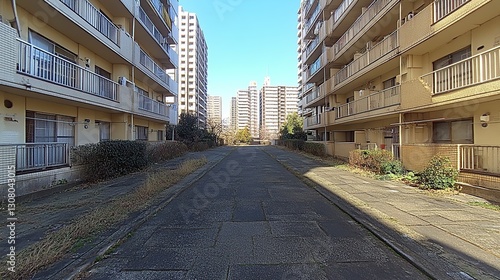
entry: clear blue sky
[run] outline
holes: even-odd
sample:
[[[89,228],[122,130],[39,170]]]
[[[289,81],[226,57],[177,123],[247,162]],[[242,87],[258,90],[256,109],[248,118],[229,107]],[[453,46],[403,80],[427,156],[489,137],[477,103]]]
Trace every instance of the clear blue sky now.
[[[245,89],[251,81],[257,81],[258,87],[262,86],[265,76],[270,76],[272,85],[297,86],[297,11],[301,0],[179,0],[179,4],[186,11],[196,13],[208,44],[208,95],[222,96],[223,102],[223,118],[229,117],[230,103],[231,97],[236,96],[237,89]]]

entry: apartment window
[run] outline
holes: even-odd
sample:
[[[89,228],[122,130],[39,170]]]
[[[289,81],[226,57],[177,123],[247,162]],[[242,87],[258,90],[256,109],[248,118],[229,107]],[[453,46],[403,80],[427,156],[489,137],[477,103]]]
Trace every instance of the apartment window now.
[[[74,146],[75,141],[74,124],[74,118],[66,116],[46,114],[30,111],[26,111],[26,143],[42,143],[51,142],[68,143],[69,146]]]
[[[384,81],[383,84],[383,89],[387,89],[395,86],[396,84],[396,78],[394,77]]]
[[[111,129],[110,124],[109,122],[97,121],[96,120],[96,124],[98,124],[99,128],[99,140],[100,142],[107,141],[111,140],[110,133],[111,133]]]
[[[136,140],[147,141],[148,139],[148,127],[140,126],[135,126],[135,138]]]
[[[449,69],[442,71],[435,72],[433,78],[434,79],[433,88],[434,92],[442,92],[446,91],[451,90],[458,84],[467,85],[471,83],[472,73],[471,74],[472,68],[471,61],[466,62],[458,67],[452,67]],[[468,58],[471,56],[471,47],[469,46],[439,59],[433,62],[433,70],[438,70]]]
[[[165,137],[164,137],[165,135],[165,131],[161,130],[158,130],[157,133],[157,141],[164,141]]]
[[[470,119],[460,120],[441,122],[433,122],[433,143],[454,144],[473,144],[473,120],[471,117]]]

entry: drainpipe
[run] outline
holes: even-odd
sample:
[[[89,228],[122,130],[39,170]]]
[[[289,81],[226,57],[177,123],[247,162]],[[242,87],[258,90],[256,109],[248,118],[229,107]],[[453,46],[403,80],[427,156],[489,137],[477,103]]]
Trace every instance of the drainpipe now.
[[[16,0],[12,0],[12,6],[14,15],[14,19],[16,23],[16,28],[18,35],[19,38],[21,38],[21,36],[20,25],[18,16],[17,11],[17,7]]]
[[[135,66],[134,64],[136,60],[135,54],[136,54],[135,30],[136,20],[136,12],[138,8],[137,4],[139,3],[135,0],[134,2],[133,16],[132,27],[132,38],[133,42],[132,47],[132,59],[131,78],[133,87],[132,90],[132,109],[131,107],[132,112],[136,111],[135,110],[135,98],[136,94],[135,89]],[[135,139],[134,130],[134,113],[130,113],[132,114],[130,116],[131,120],[131,124],[130,139],[133,140],[137,140]]]

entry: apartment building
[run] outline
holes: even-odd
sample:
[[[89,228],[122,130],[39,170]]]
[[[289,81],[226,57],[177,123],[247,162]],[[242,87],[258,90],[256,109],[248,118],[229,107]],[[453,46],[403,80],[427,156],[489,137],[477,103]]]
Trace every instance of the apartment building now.
[[[286,120],[286,118],[289,114],[298,112],[298,108],[297,104],[298,100],[298,90],[297,86],[275,86],[271,85],[270,78],[267,77],[259,93],[259,106],[260,110],[259,125],[260,126],[259,135],[261,140],[275,140],[279,138],[279,132],[282,125]]]
[[[379,148],[391,150],[411,170],[422,170],[433,155],[438,153],[447,155],[461,172],[460,180],[471,184],[485,186],[499,191],[500,153],[500,79],[500,2],[493,0],[353,0],[336,1],[327,0],[309,0],[302,3],[300,9],[304,23],[302,27],[303,44],[300,50],[305,65],[301,103],[304,109],[305,128],[315,132],[325,144],[329,153],[347,158],[349,151],[358,148]]]
[[[251,81],[247,89],[243,90],[239,90],[237,93],[237,129],[244,129],[248,127],[250,131],[251,137],[255,139],[259,138],[259,118],[258,95],[257,84],[255,81]]]
[[[231,97],[230,119],[230,128],[235,131],[238,129],[238,118],[237,101],[237,97]]]
[[[213,96],[209,95],[208,98],[208,105],[207,103],[208,109],[208,119],[213,122],[221,124],[222,122],[222,97],[220,96]]]
[[[165,139],[166,125],[177,122],[177,111],[164,100],[177,97],[177,83],[174,78],[166,74],[166,69],[176,69],[179,55],[169,46],[177,43],[178,31],[176,24],[178,4],[177,0],[102,0],[48,0],[40,1],[22,0],[14,1],[0,0],[0,47],[2,51],[0,58],[0,96],[3,101],[0,123],[0,166],[6,170],[6,166],[16,166],[19,195],[30,191],[21,187],[21,181],[27,178],[37,178],[36,187],[45,187],[70,169],[69,149],[74,146],[109,140],[132,140],[161,141]],[[6,180],[6,171],[0,178],[2,185]]]
[[[179,96],[178,100],[179,108],[179,114],[185,112],[198,116],[199,127],[205,127],[207,119],[207,103],[208,99],[207,94],[208,55],[208,49],[204,34],[201,28],[196,14],[183,10],[182,5],[179,9],[179,43],[177,47],[179,54],[179,66],[178,70],[179,76]]]

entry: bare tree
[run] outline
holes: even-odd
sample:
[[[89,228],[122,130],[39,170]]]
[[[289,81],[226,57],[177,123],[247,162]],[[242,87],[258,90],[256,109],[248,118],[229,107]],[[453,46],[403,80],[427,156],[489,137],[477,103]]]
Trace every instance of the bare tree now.
[[[207,119],[206,126],[207,131],[212,134],[215,135],[217,143],[218,143],[223,131],[223,125],[221,121],[216,119]]]

